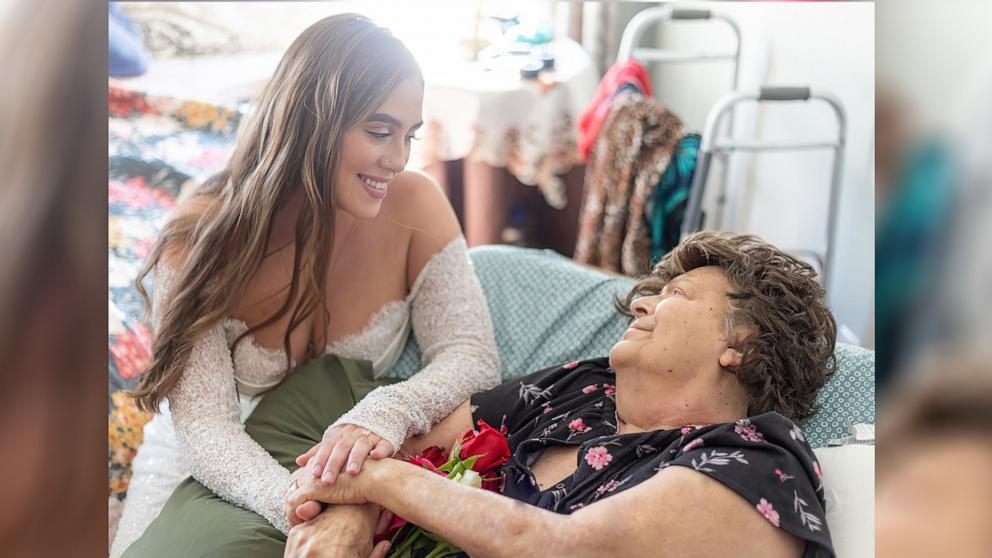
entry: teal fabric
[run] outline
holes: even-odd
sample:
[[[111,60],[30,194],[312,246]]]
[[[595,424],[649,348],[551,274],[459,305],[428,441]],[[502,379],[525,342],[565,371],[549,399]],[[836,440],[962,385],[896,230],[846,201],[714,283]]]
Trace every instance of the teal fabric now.
[[[625,294],[632,282],[628,277],[612,276],[584,267],[550,250],[539,250],[495,245],[473,248],[469,252],[492,315],[504,379],[520,376],[544,368],[578,359],[604,356],[627,328],[626,321],[611,307],[612,296]],[[387,376],[407,379],[419,370],[421,354],[411,335],[411,341]]]
[[[842,343],[838,343],[835,350],[836,368],[835,374],[819,393],[817,399],[821,407],[821,411],[806,421],[802,426],[809,442],[813,448],[826,446],[830,440],[849,435],[848,427],[852,424],[875,422],[875,353],[860,347]]]
[[[645,217],[648,222],[651,240],[650,247],[650,260],[652,265],[658,261],[679,242],[685,207],[692,184],[701,138],[698,134],[687,134],[679,142],[674,151],[672,159],[658,183],[645,209]]]
[[[884,391],[903,363],[912,360],[913,352],[921,346],[917,338],[932,339],[926,332],[917,331],[925,321],[915,319],[932,301],[930,294],[938,278],[937,270],[941,269],[947,239],[946,235],[955,198],[955,186],[958,175],[952,155],[941,141],[929,139],[912,147],[884,202],[879,206],[876,227],[875,293],[879,356],[879,388]]]
[[[502,362],[502,376],[507,379],[573,360],[605,356],[627,327],[627,319],[613,309],[612,298],[624,295],[634,282],[629,277],[613,276],[580,265],[552,251],[503,246],[481,246],[469,251],[492,315],[497,346]],[[825,409],[802,425],[812,447],[823,447],[829,440],[847,435],[846,425],[852,422],[874,423],[874,353],[841,343],[836,350],[838,371],[818,396]],[[420,352],[412,337],[397,363],[388,373],[387,377],[408,378],[420,369]]]

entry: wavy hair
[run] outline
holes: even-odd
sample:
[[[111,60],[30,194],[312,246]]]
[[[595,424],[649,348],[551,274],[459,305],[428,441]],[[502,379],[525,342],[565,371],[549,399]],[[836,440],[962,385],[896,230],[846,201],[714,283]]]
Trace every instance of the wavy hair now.
[[[206,199],[206,209],[171,219],[164,227],[135,284],[150,309],[152,304],[141,283],[165,255],[181,254],[173,287],[166,300],[158,300],[157,332],[151,361],[132,394],[140,410],[154,411],[178,381],[192,351],[195,340],[222,319],[260,267],[265,256],[276,215],[302,189],[305,200],[296,218],[293,274],[284,303],[273,315],[240,335],[233,344],[290,313],[290,322],[283,340],[288,369],[291,365],[290,334],[319,308],[329,320],[322,292],[333,245],[333,182],[344,132],[372,114],[404,79],[423,79],[418,65],[407,48],[387,30],[358,14],[339,14],[312,24],[291,44],[259,98],[256,112],[242,123],[234,153],[225,169],[199,186],[194,195]]]
[[[748,412],[751,416],[773,411],[795,420],[807,419],[817,411],[816,394],[833,372],[833,355],[836,338],[836,322],[826,304],[824,288],[817,282],[815,270],[808,264],[789,255],[754,235],[704,231],[692,234],[661,259],[649,274],[638,279],[624,299],[616,298],[615,303],[619,311],[631,317],[630,304],[638,297],[656,295],[675,277],[700,267],[717,266],[723,270],[733,289],[730,293],[726,327],[727,339],[734,339],[736,328],[745,327],[752,331],[733,347],[744,355],[741,364],[732,369],[750,396]]]

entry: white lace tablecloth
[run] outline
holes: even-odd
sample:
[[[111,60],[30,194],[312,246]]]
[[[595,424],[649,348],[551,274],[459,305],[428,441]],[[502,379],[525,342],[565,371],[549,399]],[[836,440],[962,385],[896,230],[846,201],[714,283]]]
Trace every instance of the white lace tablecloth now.
[[[546,87],[534,80],[520,80],[518,69],[523,60],[508,60],[502,64],[490,63],[490,70],[482,62],[425,69],[426,86],[423,110],[423,141],[416,144],[412,154],[412,162],[421,166],[440,161],[467,159],[506,169],[524,184],[538,186],[550,206],[561,209],[566,203],[564,184],[560,176],[581,161],[576,148],[578,116],[595,94],[598,78],[590,56],[578,43],[567,39],[559,39],[547,46],[556,58],[553,87]]]

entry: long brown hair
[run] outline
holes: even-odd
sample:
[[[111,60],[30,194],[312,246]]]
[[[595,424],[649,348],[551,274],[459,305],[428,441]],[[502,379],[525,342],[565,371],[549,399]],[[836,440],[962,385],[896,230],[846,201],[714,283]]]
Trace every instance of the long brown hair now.
[[[241,125],[237,146],[226,168],[205,182],[196,193],[208,200],[206,209],[172,219],[164,228],[135,283],[150,309],[151,304],[141,282],[166,254],[182,253],[168,300],[158,300],[158,325],[151,363],[132,394],[141,410],[154,411],[179,380],[197,338],[222,319],[260,267],[265,256],[275,216],[301,188],[305,199],[296,219],[293,274],[284,303],[272,316],[245,331],[234,343],[292,312],[284,340],[288,371],[291,364],[290,334],[319,308],[328,320],[322,292],[333,245],[333,182],[344,132],[367,118],[403,80],[413,77],[422,79],[418,65],[407,48],[387,31],[361,15],[341,14],[318,21],[303,32],[288,49],[258,100],[257,111]]]

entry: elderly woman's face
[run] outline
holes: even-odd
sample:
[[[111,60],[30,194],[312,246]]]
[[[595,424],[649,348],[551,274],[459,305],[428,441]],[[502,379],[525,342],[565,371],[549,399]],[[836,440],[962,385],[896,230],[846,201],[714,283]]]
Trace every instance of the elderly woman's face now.
[[[675,278],[657,295],[638,298],[630,305],[635,320],[610,352],[610,366],[671,375],[672,380],[678,381],[704,366],[711,366],[719,361],[728,346],[725,329],[729,301],[727,295],[732,289],[723,270],[715,265],[695,269]]]

